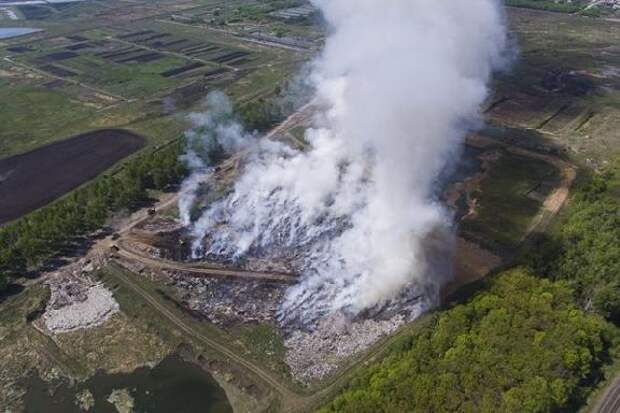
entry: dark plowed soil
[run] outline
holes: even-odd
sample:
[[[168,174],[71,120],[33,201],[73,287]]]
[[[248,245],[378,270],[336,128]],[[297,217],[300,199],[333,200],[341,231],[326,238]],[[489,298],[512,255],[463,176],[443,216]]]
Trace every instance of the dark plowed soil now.
[[[175,68],[161,73],[161,76],[166,77],[166,78],[174,76],[193,70],[204,66],[204,64],[199,62],[193,62],[193,63],[180,67]]]
[[[78,73],[72,71],[61,67],[50,64],[40,67],[41,71],[42,70],[52,74],[59,77],[69,77],[76,76]]]
[[[47,204],[106,170],[118,161],[140,149],[144,144],[144,137],[122,130],[100,130],[79,135],[72,138],[45,146],[27,153],[0,160],[0,223],[4,223],[15,219]]]

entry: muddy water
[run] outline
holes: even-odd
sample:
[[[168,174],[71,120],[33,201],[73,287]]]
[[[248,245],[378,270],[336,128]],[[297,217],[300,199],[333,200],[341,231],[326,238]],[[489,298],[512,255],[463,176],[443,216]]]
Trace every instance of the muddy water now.
[[[50,386],[36,375],[31,376],[26,383],[28,389],[24,399],[26,411],[30,413],[77,413],[84,412],[76,405],[76,396],[88,388],[94,397],[94,404],[88,412],[103,413],[116,413],[120,411],[107,399],[114,390],[126,389],[133,400],[133,410],[120,410],[141,413],[228,413],[232,411],[223,390],[211,376],[199,367],[174,356],[167,358],[154,368],[140,368],[129,374],[114,374],[98,373],[87,381],[72,387],[65,383]]]

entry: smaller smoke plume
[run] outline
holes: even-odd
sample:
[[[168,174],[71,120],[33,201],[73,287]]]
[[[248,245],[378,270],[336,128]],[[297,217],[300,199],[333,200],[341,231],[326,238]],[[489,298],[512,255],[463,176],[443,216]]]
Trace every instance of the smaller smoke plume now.
[[[205,111],[192,113],[187,117],[193,126],[185,134],[187,148],[183,159],[193,173],[183,182],[180,192],[179,211],[183,225],[187,226],[191,225],[191,212],[196,200],[199,187],[211,173],[212,165],[225,156],[236,152],[251,145],[255,140],[255,135],[245,131],[234,115],[232,104],[226,95],[217,91],[208,94],[204,103]]]

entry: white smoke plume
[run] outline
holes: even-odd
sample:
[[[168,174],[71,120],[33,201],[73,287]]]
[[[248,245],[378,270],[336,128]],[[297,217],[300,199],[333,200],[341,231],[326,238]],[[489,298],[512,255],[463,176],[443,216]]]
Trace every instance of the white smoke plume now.
[[[451,217],[434,198],[438,175],[458,152],[464,135],[479,122],[479,108],[487,96],[487,83],[493,70],[502,65],[506,39],[501,6],[494,0],[312,0],[324,14],[331,29],[323,53],[315,62],[312,77],[316,90],[316,100],[322,109],[316,118],[316,128],[307,131],[308,150],[301,152],[276,143],[262,143],[258,151],[253,151],[232,193],[209,207],[193,227],[196,248],[206,255],[235,257],[257,256],[294,261],[303,280],[289,290],[280,312],[282,323],[304,319],[313,321],[341,310],[354,315],[402,298],[403,293],[422,296],[432,305],[442,284],[450,276],[449,235],[451,231]]]
[[[204,104],[206,111],[192,113],[187,117],[192,126],[185,134],[185,138],[187,145],[184,160],[192,173],[183,183],[180,190],[179,205],[179,212],[182,223],[186,226],[191,225],[191,211],[197,197],[197,192],[199,187],[211,173],[212,166],[223,154],[231,154],[252,144],[255,139],[254,135],[246,132],[234,116],[232,104],[228,98],[221,92],[212,92],[207,95]]]

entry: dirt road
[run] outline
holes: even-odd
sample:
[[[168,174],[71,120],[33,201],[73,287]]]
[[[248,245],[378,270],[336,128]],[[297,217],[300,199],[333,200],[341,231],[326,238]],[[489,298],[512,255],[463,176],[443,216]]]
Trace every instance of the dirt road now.
[[[609,386],[597,404],[592,408],[592,413],[615,413],[620,412],[620,375],[615,378],[615,379]]]
[[[544,161],[555,166],[561,172],[561,182],[545,200],[540,211],[530,224],[521,241],[523,241],[535,232],[540,232],[544,231],[551,221],[560,211],[567,201],[570,193],[570,190],[576,178],[576,169],[572,164],[557,157],[542,153],[536,152],[516,146],[503,143],[491,138],[485,137],[477,134],[468,136],[467,143],[478,147],[498,146],[498,144],[504,149],[514,154]]]
[[[306,397],[296,394],[283,384],[267,370],[241,356],[241,355],[216,341],[194,330],[167,308],[159,303],[150,293],[119,271],[115,271],[113,276],[145,301],[162,316],[174,324],[179,330],[208,347],[213,349],[266,382],[268,385],[279,393],[281,397],[282,411],[289,412],[303,411],[306,406],[312,402],[312,397]]]
[[[215,277],[225,277],[264,281],[269,281],[288,284],[295,284],[298,280],[295,275],[272,272],[262,272],[250,271],[232,268],[226,268],[211,266],[207,263],[205,264],[195,265],[188,263],[167,260],[154,257],[140,252],[133,249],[126,243],[122,241],[116,244],[119,249],[117,254],[122,257],[131,260],[137,261],[144,265],[153,269],[162,270],[182,271],[182,272]]]

